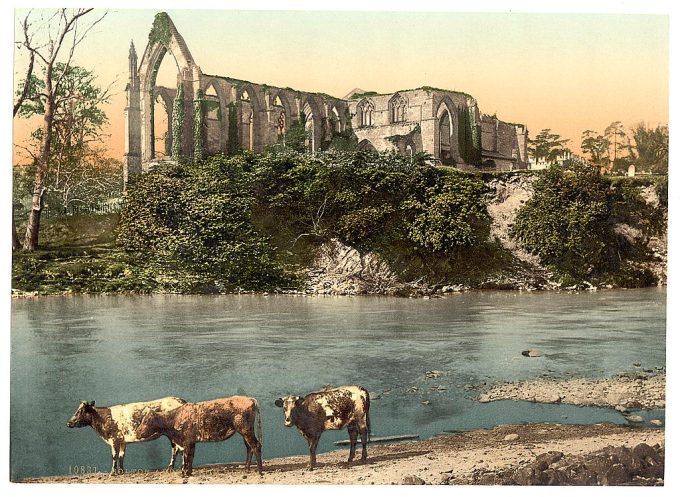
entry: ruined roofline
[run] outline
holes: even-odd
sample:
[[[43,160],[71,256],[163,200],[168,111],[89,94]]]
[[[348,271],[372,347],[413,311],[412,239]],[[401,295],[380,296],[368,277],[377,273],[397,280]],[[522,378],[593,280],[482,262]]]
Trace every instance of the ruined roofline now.
[[[203,77],[207,79],[214,78],[223,80],[237,85],[240,84],[248,84],[264,88],[270,88],[278,90],[286,90],[302,94],[315,95],[340,101],[347,101],[344,99],[333,96],[326,93],[300,90],[289,87],[280,87],[272,85],[252,82],[247,80],[225,76],[209,74],[203,73]]]
[[[376,96],[390,96],[399,93],[403,93],[420,90],[428,92],[439,92],[452,93],[464,96],[473,100],[476,102],[475,97],[465,92],[438,88],[425,85],[420,87],[408,89],[402,89],[392,92],[380,93],[373,91],[366,91],[362,93],[355,93],[349,96],[346,100],[349,101],[355,101],[364,98],[368,98]]]

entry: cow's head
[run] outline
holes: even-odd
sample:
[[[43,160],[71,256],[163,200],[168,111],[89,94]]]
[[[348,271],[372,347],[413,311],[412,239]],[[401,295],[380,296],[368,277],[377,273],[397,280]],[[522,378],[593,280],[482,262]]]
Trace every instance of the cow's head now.
[[[141,439],[145,439],[157,434],[160,428],[160,418],[156,412],[151,409],[145,409],[145,413],[135,431],[137,438]]]
[[[87,426],[91,424],[93,414],[96,412],[94,407],[95,405],[95,401],[81,401],[78,408],[74,414],[67,423],[67,427],[71,428]]]
[[[297,396],[288,396],[286,397],[280,398],[275,401],[275,406],[283,408],[284,416],[284,422],[285,426],[289,427],[293,425],[292,416],[293,411],[295,407],[299,406],[302,402],[301,398]]]

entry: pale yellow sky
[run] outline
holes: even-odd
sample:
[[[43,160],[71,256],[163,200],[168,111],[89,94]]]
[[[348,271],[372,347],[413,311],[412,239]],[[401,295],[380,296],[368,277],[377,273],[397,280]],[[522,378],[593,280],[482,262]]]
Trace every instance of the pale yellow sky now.
[[[434,12],[349,12],[194,10],[168,10],[203,72],[303,90],[318,91],[341,97],[355,87],[384,93],[426,85],[468,92],[477,98],[482,113],[496,114],[505,121],[526,123],[532,136],[547,127],[571,140],[570,147],[580,153],[580,133],[587,128],[602,131],[611,121],[620,120],[628,129],[641,120],[652,125],[668,122],[669,62],[668,16],[658,15],[609,14],[513,14]],[[77,63],[96,72],[102,85],[113,84],[115,95],[106,111],[111,121],[107,143],[112,156],[121,158],[123,150],[123,114],[129,40],[133,40],[141,57],[156,10],[112,10],[77,52]],[[16,123],[14,142],[20,144],[35,124],[23,122]],[[15,66],[15,79],[25,70],[25,60],[18,56]],[[17,10],[17,19],[25,12]]]

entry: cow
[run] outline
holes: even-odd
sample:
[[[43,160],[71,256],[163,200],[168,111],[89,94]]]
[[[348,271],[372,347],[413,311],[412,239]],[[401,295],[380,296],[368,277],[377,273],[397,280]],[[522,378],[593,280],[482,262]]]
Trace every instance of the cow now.
[[[178,447],[183,451],[182,476],[188,476],[192,474],[196,442],[216,442],[226,440],[237,432],[242,435],[246,448],[246,471],[250,470],[252,455],[256,455],[258,471],[262,476],[262,433],[260,409],[257,399],[240,396],[230,397],[195,403],[187,403],[170,412],[158,412],[150,410],[146,413],[136,429],[136,433],[139,438],[144,438],[161,435],[165,435]],[[257,437],[255,431],[255,422],[257,421]]]
[[[157,439],[160,435],[149,437],[138,437],[135,433],[135,429],[147,410],[157,412],[167,412],[186,404],[185,400],[178,397],[166,397],[156,400],[124,404],[107,407],[95,407],[95,401],[81,401],[76,411],[67,423],[67,427],[72,428],[91,426],[100,438],[110,445],[112,454],[112,464],[111,475],[125,472],[124,461],[126,444]],[[171,457],[168,469],[173,468],[179,448],[171,440]]]
[[[367,445],[370,434],[370,400],[368,391],[360,386],[344,386],[308,394],[302,398],[297,396],[289,396],[277,399],[275,405],[283,408],[285,426],[289,427],[294,425],[306,440],[309,446],[310,456],[309,470],[313,470],[316,463],[316,451],[319,439],[324,430],[335,430],[347,427],[350,439],[350,452],[348,462],[354,461],[357,438],[360,434],[362,445],[361,461],[365,461],[367,457]]]

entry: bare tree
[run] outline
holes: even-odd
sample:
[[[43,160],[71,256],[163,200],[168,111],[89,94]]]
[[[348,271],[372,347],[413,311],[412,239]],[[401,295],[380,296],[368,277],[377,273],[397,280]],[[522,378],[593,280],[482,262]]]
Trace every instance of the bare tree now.
[[[32,28],[29,20],[30,12],[24,21],[23,26],[25,38],[23,45],[30,53],[32,58],[43,66],[43,77],[44,87],[39,95],[44,101],[44,110],[36,172],[32,194],[32,204],[23,244],[23,249],[32,250],[37,249],[43,198],[45,191],[45,178],[49,167],[54,118],[57,95],[64,76],[69,71],[65,70],[55,74],[54,67],[63,53],[66,70],[70,66],[76,49],[94,26],[104,18],[105,13],[87,25],[81,25],[80,21],[82,17],[90,13],[93,8],[85,9],[59,9],[47,19],[39,31],[46,34],[42,44],[35,43],[29,32],[38,33],[38,28]]]
[[[22,90],[14,104],[13,111],[13,118],[16,116],[29,94],[35,59],[35,52],[29,49],[29,61],[26,72],[24,83]],[[32,46],[32,35],[29,28],[29,12],[26,16],[21,24],[24,36],[24,40],[16,43],[18,49]],[[12,208],[12,249],[15,250],[21,248],[21,243],[17,234],[14,216],[14,208]]]

